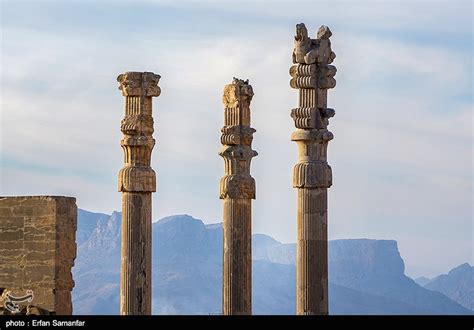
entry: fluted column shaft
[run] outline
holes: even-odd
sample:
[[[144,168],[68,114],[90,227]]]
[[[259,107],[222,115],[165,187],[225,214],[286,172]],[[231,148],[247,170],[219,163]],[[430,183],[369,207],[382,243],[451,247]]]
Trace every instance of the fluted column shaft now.
[[[151,193],[136,193],[124,192],[122,195],[122,231],[121,260],[120,313],[123,315],[151,315],[151,245],[152,243],[151,230],[152,217]]]
[[[251,265],[251,199],[238,199],[226,198],[224,201],[223,211],[224,221],[223,227],[224,233],[224,256],[223,263],[224,267],[223,296],[223,314],[228,315],[251,315],[251,276],[252,272]]]
[[[293,175],[293,187],[297,188],[297,242],[296,265],[296,314],[301,315],[328,315],[328,289],[327,214],[327,190],[332,184],[332,171],[327,162],[327,152],[328,142],[333,139],[332,133],[327,130],[329,119],[335,113],[333,109],[327,108],[327,89],[335,86],[334,76],[336,72],[336,68],[330,64],[335,57],[329,39],[331,35],[329,28],[322,26],[318,31],[316,40],[309,38],[306,28],[303,23],[296,25],[295,47],[293,53],[293,60],[295,64],[290,69],[291,80],[289,86],[299,90],[299,106],[291,111],[291,116],[294,120],[297,129],[290,138],[298,144],[298,163],[294,166]]]
[[[250,174],[250,163],[252,158],[258,154],[251,148],[254,130],[250,125],[250,104],[253,94],[252,86],[246,81],[234,78],[233,83],[225,86],[223,100],[225,106],[224,115],[224,126],[222,130],[221,142],[223,146],[219,153],[224,159],[225,174],[220,183],[220,197],[223,201],[223,294],[222,311],[224,315],[248,315],[252,313],[251,294],[251,200],[255,198],[255,181]]]
[[[152,192],[156,191],[156,176],[154,171],[151,167],[151,155],[155,142],[153,136],[152,97],[160,95],[161,91],[158,85],[160,76],[149,72],[128,72],[118,76],[119,88],[125,98],[125,116],[121,123],[121,130],[124,135],[121,141],[121,145],[124,152],[124,166],[120,171],[118,177],[118,189],[122,194],[122,221],[121,254],[120,307],[120,315],[151,315],[152,310],[151,271],[152,233],[151,229],[152,217]]]
[[[297,237],[297,258],[298,262],[297,273],[297,308],[298,314],[311,315],[324,315],[328,314],[328,286],[327,243],[327,189],[323,188],[310,189],[304,188],[298,188]]]

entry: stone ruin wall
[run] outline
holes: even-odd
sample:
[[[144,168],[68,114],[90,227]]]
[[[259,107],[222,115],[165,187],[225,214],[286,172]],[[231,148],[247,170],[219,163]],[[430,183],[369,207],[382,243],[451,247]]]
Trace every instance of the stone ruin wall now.
[[[76,256],[77,207],[75,198],[54,196],[25,196],[23,197],[0,197],[0,313],[9,314],[5,307],[5,302],[8,298],[7,294],[17,297],[25,296],[28,289],[33,291],[33,301],[17,303],[22,306],[22,313],[68,315],[72,314],[71,292],[74,286],[71,270]]]

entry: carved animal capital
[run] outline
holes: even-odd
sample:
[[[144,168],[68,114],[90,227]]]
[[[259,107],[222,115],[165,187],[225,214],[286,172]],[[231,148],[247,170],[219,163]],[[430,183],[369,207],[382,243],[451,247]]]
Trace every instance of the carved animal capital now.
[[[316,39],[312,39],[308,37],[308,32],[304,24],[301,23],[296,25],[296,31],[293,54],[293,63],[308,64],[330,64],[335,59],[336,55],[331,49],[331,44],[329,39],[332,35],[332,33],[328,27],[323,25],[318,29]]]

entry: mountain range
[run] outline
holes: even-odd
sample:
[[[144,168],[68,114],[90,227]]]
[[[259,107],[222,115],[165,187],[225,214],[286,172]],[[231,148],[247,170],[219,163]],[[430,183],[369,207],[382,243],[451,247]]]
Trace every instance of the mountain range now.
[[[329,314],[473,314],[472,298],[473,294],[472,266],[465,264],[444,275],[430,281],[424,286],[418,284],[404,274],[404,262],[399,253],[396,241],[390,240],[356,239],[343,239],[329,241]],[[178,215],[163,218],[152,225],[153,244],[152,279],[153,314],[219,314],[221,309],[222,265],[222,224],[205,225],[202,221],[187,215]],[[78,252],[73,274],[76,285],[73,291],[74,314],[117,314],[119,309],[120,245],[121,214],[117,212],[110,215],[79,210],[77,238]],[[266,235],[254,234],[252,240],[253,247],[252,284],[253,291],[252,304],[254,314],[295,314],[295,244],[283,244]]]

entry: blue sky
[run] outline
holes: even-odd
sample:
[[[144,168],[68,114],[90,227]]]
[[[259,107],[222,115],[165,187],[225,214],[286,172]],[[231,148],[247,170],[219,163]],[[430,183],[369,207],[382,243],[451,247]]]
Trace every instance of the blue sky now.
[[[252,163],[252,173],[257,182],[257,199],[254,203],[253,231],[271,235],[284,242],[295,242],[296,195],[291,185],[291,169],[296,160],[296,145],[288,139],[294,128],[289,112],[297,103],[297,93],[289,87],[289,69],[295,24],[305,22],[312,36],[321,24],[330,25],[338,70],[336,88],[329,91],[329,105],[337,111],[329,127],[336,137],[329,145],[329,162],[333,168],[334,184],[329,193],[329,238],[350,238],[359,237],[397,239],[409,275],[435,275],[463,262],[473,263],[472,80],[472,1],[354,1],[306,2],[284,1],[209,1],[205,2],[149,1],[2,1],[1,5],[1,150],[0,194],[54,194],[76,196],[79,208],[109,213],[120,208],[120,195],[116,190],[116,175],[122,164],[120,121],[123,116],[123,99],[116,85],[116,76],[126,70],[152,71],[161,75],[162,94],[154,103],[156,145],[152,162],[158,176],[158,191],[154,195],[154,220],[173,214],[188,213],[209,223],[221,221],[221,202],[218,198],[218,182],[223,173],[223,161],[218,155],[223,108],[221,98],[223,87],[235,76],[250,80],[255,92],[252,108],[252,124],[256,129],[254,148],[259,154]]]

